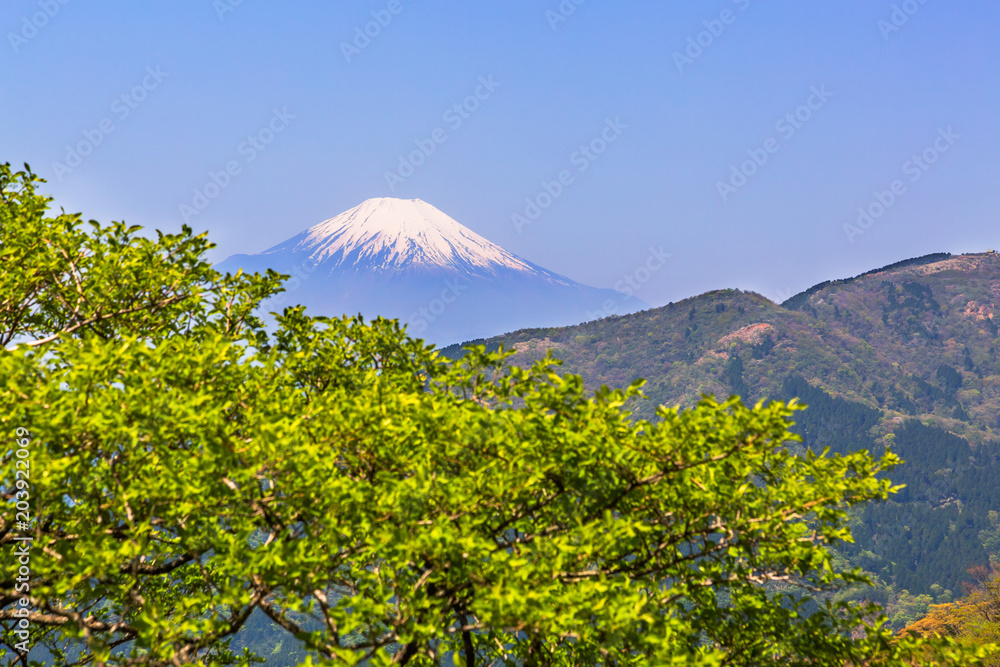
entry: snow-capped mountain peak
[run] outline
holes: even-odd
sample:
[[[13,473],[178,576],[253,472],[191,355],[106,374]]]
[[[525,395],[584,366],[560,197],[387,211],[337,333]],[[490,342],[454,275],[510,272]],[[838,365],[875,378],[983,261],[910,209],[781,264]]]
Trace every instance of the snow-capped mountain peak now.
[[[233,255],[216,267],[223,272],[262,272],[270,268],[287,276],[285,291],[266,306],[272,313],[294,304],[306,305],[310,313],[335,317],[346,314],[393,317],[408,325],[412,334],[439,343],[461,342],[527,327],[561,326],[639,310],[648,306],[629,294],[583,285],[519,257],[470,230],[436,208],[418,199],[377,198],[368,200],[343,213],[318,224],[260,254]]]
[[[318,224],[264,253],[304,253],[314,262],[326,268],[344,271],[384,272],[437,271],[469,273],[486,276],[512,272],[553,276],[470,230],[433,206],[419,199],[374,198]]]

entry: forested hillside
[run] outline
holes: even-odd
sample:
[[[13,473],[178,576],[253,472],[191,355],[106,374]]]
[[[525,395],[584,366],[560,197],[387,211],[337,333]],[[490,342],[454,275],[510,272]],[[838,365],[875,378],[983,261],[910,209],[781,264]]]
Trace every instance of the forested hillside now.
[[[865,449],[877,454],[890,447],[906,461],[888,476],[905,487],[891,502],[866,507],[855,515],[856,543],[840,550],[845,559],[873,574],[878,586],[841,594],[886,602],[896,628],[921,617],[931,603],[945,603],[960,595],[969,567],[1000,560],[1000,363],[997,358],[1000,336],[995,320],[1000,297],[1000,255],[990,253],[958,256],[940,254],[904,261],[850,279],[820,284],[778,305],[755,293],[730,290],[712,292],[641,313],[592,322],[573,327],[521,331],[475,343],[516,348],[516,363],[528,363],[551,350],[571,372],[580,373],[591,387],[622,385],[644,377],[647,400],[632,405],[638,417],[652,418],[657,404],[692,406],[701,394],[740,395],[746,401],[798,397],[811,408],[799,416],[796,428],[808,448],[843,453]],[[452,346],[443,353],[458,356],[461,346]]]

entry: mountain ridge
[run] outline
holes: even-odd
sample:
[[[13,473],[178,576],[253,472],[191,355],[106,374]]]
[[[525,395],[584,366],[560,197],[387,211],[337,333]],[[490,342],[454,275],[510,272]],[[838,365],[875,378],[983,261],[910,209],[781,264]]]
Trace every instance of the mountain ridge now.
[[[783,307],[794,310],[810,296],[820,290],[834,284],[847,284],[861,278],[910,266],[916,266],[945,260],[952,257],[952,253],[933,253],[922,256],[896,262],[876,269],[870,270],[851,278],[823,281],[787,299],[779,304]]]
[[[854,368],[904,385],[910,398],[942,400],[920,383],[936,382],[936,372],[944,363],[961,371],[971,381],[977,371],[1000,373],[995,351],[1000,348],[995,320],[1000,297],[1000,254],[986,252],[961,255],[942,253],[897,262],[852,278],[821,283],[783,302],[794,308],[782,306],[759,294],[733,289],[711,291],[654,309],[570,327],[546,327],[477,340],[482,345],[516,347],[521,358],[535,359],[551,348],[565,352],[567,365],[594,385],[627,383],[642,375],[650,382],[672,377],[669,390],[658,384],[647,389],[668,404],[692,404],[704,388],[722,395],[730,389],[722,373],[732,354],[743,357],[754,395],[777,394],[780,389],[779,369],[811,369],[810,378],[840,396],[905,415],[912,409],[906,401],[873,390],[871,379],[864,381]],[[1000,436],[992,433],[991,410],[1000,410],[1000,387],[989,387],[986,394],[965,396],[981,439]],[[602,336],[624,341],[631,336],[636,351],[595,349]],[[458,355],[464,343],[445,348],[445,354]],[[937,405],[937,418],[949,420]],[[750,326],[764,334],[751,336]],[[585,362],[591,352],[597,352],[590,363]]]

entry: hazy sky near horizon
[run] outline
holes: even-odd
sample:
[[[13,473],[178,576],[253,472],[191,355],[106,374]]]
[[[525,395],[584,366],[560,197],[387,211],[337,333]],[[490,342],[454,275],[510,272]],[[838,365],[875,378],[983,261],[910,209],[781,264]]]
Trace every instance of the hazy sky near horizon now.
[[[777,300],[817,283],[930,252],[976,252],[1000,246],[1000,39],[1000,6],[989,0],[686,1],[530,0],[505,2],[402,0],[279,3],[262,0],[184,0],[140,3],[106,0],[5,0],[0,9],[0,161],[32,164],[59,206],[102,221],[119,220],[174,232],[186,221],[220,245],[212,259],[260,251],[372,197],[420,198],[522,257],[587,284],[607,288],[644,265],[653,247],[672,256],[635,294],[654,306],[724,286],[753,290]]]

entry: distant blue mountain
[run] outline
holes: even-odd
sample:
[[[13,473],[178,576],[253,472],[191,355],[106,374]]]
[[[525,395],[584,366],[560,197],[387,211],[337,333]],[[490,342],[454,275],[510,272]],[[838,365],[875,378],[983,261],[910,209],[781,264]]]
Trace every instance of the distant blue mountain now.
[[[522,259],[473,232],[434,207],[418,199],[371,198],[354,208],[319,224],[258,255],[233,255],[216,267],[224,271],[261,271],[270,268],[290,276],[287,292],[264,306],[277,312],[287,305],[304,304],[310,313],[332,316],[363,314],[367,319],[378,315],[395,318],[408,325],[410,334],[441,345],[489,336],[529,327],[571,325],[616,314],[620,315],[650,308],[646,303],[617,291],[586,286]]]

